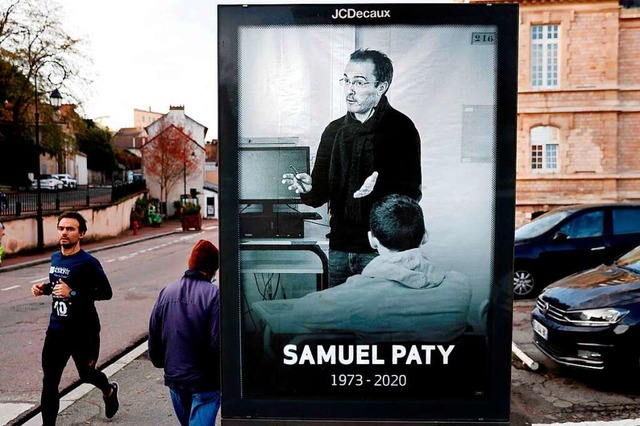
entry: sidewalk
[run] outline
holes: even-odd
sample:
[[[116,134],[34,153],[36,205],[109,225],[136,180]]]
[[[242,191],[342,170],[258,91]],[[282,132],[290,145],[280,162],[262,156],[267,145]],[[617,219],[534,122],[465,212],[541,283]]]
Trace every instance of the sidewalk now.
[[[104,405],[101,392],[89,384],[80,385],[62,397],[57,426],[88,425],[124,425],[141,426],[156,425],[160,426],[177,424],[169,394],[163,380],[163,370],[153,367],[147,356],[147,341],[111,364],[103,370],[110,379],[118,382],[120,386],[119,396],[120,402],[120,409],[114,418],[108,420],[104,415]],[[165,235],[181,232],[180,222],[176,220],[167,220],[159,227],[146,227],[139,230],[138,235],[133,235],[133,231],[129,230],[116,237],[90,242],[82,242],[83,249],[89,252],[93,252],[155,238]],[[33,265],[49,262],[51,255],[57,248],[48,248],[41,254],[15,255],[3,260],[0,272],[23,268]],[[8,425],[38,426],[42,424],[38,408],[38,413],[10,421]],[[511,425],[516,426],[529,425],[527,417],[520,408],[520,404],[512,404],[512,414]],[[217,220],[207,220],[208,224],[217,224]],[[215,424],[220,426],[220,412]]]
[[[167,389],[164,385],[162,370],[154,368],[146,356],[147,346],[146,340],[138,347],[114,362],[104,369],[105,374],[120,384],[120,399],[121,405],[118,413],[114,418],[109,420],[104,417],[104,407],[101,392],[90,385],[81,385],[62,397],[58,425],[96,424],[125,425],[173,425],[177,424]],[[169,219],[162,223],[160,227],[142,227],[135,236],[132,230],[127,230],[117,236],[96,241],[82,242],[82,248],[88,252],[95,252],[173,234],[182,232],[180,221],[176,219]],[[49,247],[42,253],[16,254],[3,259],[0,273],[23,268],[49,262],[52,253],[59,249],[55,247]],[[26,425],[33,426],[42,424],[38,407],[38,415],[22,415],[6,424],[11,425]],[[217,225],[217,219],[208,219],[203,222],[203,226]]]

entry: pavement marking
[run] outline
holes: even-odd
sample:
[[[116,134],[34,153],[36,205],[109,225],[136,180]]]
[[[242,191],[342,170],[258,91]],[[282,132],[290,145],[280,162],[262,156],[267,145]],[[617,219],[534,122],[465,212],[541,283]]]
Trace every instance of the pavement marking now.
[[[45,281],[45,282],[48,281],[49,277],[47,276],[48,277],[36,279],[29,282],[30,284],[39,283]]]
[[[555,423],[549,424],[535,423],[531,426],[640,426],[640,419],[625,419],[627,420],[603,421],[597,421],[577,422]]]
[[[6,288],[1,289],[0,291],[6,291],[11,290],[17,288],[21,287],[19,286],[21,285],[13,285],[15,286],[11,286]]]
[[[22,403],[0,403],[0,424],[5,425],[20,415],[34,406],[34,404]]]
[[[138,346],[110,365],[101,371],[109,378],[122,369],[131,362],[137,358],[148,350],[148,344],[146,340]],[[95,388],[93,385],[87,384],[82,384],[61,398],[59,412],[60,413],[80,399]],[[38,414],[23,425],[26,426],[40,426],[42,422],[41,414]],[[0,414],[1,412],[2,405],[0,403]],[[18,417],[19,413],[12,418]]]
[[[199,232],[201,233],[187,235],[166,243],[148,248],[139,250],[135,252],[115,258],[104,260],[101,262],[107,263],[111,263],[117,261],[122,261],[127,260],[137,255],[167,247],[174,244],[193,239],[197,236],[202,234],[204,232]],[[215,225],[214,228],[218,228]],[[35,280],[34,283],[39,280]]]
[[[218,226],[212,225],[213,226],[208,226],[202,228],[205,230],[213,230],[218,228]]]

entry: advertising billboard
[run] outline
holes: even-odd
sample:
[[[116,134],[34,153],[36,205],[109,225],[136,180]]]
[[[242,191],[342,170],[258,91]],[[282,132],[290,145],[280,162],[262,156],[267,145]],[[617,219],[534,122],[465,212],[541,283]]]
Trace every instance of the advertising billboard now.
[[[220,225],[223,362],[222,419],[227,424],[254,422],[374,422],[385,421],[507,424],[509,415],[511,326],[511,284],[515,191],[517,64],[517,4],[380,4],[219,6],[219,83]]]

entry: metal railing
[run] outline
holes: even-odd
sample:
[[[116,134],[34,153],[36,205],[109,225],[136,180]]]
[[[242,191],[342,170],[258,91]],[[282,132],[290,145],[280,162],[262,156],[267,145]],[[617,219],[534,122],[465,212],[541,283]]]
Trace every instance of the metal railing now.
[[[115,187],[88,187],[65,190],[41,190],[42,212],[84,208],[88,207],[111,204],[130,195],[146,190],[146,181],[143,180]],[[37,210],[37,193],[35,189],[31,191],[7,192],[0,195],[0,217],[20,216],[24,214],[34,214]]]

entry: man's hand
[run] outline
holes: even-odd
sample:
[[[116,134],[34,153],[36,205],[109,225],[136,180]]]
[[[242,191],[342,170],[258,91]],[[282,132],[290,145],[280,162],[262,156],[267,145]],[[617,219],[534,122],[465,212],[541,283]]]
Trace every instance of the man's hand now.
[[[353,198],[361,198],[366,196],[370,194],[373,190],[375,186],[378,176],[378,172],[374,171],[369,177],[367,177],[361,188],[353,194]]]
[[[35,297],[40,296],[45,294],[45,289],[47,285],[47,283],[42,283],[38,284],[34,284],[31,289],[32,295]]]
[[[59,297],[65,298],[69,298],[71,297],[70,293],[71,289],[63,280],[59,280],[55,286],[53,288],[52,294]]]
[[[312,187],[312,179],[310,175],[306,173],[299,173],[294,175],[293,173],[287,173],[282,175],[282,184],[288,185],[288,189],[293,191],[293,190],[297,193],[307,193],[311,191]]]

